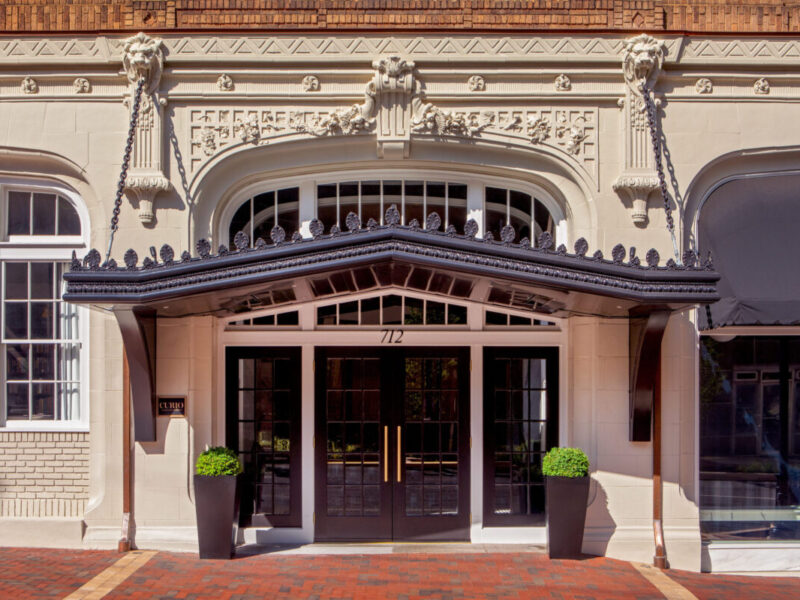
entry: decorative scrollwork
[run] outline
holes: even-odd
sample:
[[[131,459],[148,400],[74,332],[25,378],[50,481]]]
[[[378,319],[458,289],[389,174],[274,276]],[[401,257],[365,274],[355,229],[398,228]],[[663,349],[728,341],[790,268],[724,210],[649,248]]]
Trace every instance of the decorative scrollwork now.
[[[501,241],[507,244],[509,244],[513,242],[516,236],[516,232],[513,226],[508,224],[501,229],[500,236]]]
[[[316,219],[312,219],[309,225],[309,229],[312,236],[315,239],[322,235],[324,231],[324,225],[320,220]]]
[[[660,257],[658,251],[652,248],[646,253],[645,259],[647,264],[651,268],[655,268],[659,266]]]
[[[238,251],[246,250],[249,246],[249,236],[244,231],[240,231],[235,234],[234,239],[234,245]]]
[[[587,253],[589,248],[587,240],[582,237],[575,241],[574,250],[577,256],[583,258]]]
[[[618,244],[613,247],[612,252],[612,258],[615,264],[622,264],[627,254],[625,246]]]
[[[123,259],[125,264],[128,269],[132,270],[137,268],[138,256],[134,249],[128,249],[125,253]]]
[[[167,264],[171,264],[174,260],[174,251],[172,247],[168,244],[164,244],[160,249],[159,255],[162,261]]]
[[[348,231],[355,231],[361,229],[361,220],[358,214],[353,212],[349,212],[346,217],[345,221]]]
[[[210,257],[211,251],[211,244],[207,239],[203,238],[198,240],[196,244],[196,250],[198,254],[201,258],[206,259]]]
[[[282,226],[276,225],[270,230],[270,237],[273,243],[278,244],[284,242],[286,237],[286,233]]]
[[[401,218],[400,212],[395,204],[391,204],[387,209],[385,213],[384,220],[385,223],[390,226],[396,226],[400,224]]]
[[[464,227],[464,234],[469,238],[475,238],[479,230],[478,224],[475,220],[470,218],[467,221]]]
[[[441,225],[441,219],[437,212],[433,211],[427,216],[426,221],[426,229],[432,231],[438,231]]]
[[[554,242],[552,236],[549,232],[545,231],[539,235],[537,247],[543,250],[551,250],[553,246]]]

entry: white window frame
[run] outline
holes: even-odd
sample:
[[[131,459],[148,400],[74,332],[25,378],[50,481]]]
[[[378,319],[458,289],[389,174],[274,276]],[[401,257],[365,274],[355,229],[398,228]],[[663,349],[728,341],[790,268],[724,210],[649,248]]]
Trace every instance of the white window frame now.
[[[88,210],[80,196],[76,191],[57,181],[14,178],[1,178],[0,186],[0,262],[26,262],[47,261],[69,263],[74,249],[80,257],[88,250],[90,230]],[[49,193],[66,198],[76,210],[81,224],[81,235],[71,236],[61,236],[55,235],[7,236],[8,195],[10,191]],[[46,421],[32,420],[6,420],[6,400],[5,396],[6,370],[5,360],[0,361],[0,431],[54,432],[87,432],[89,427],[89,310],[82,306],[77,308],[79,322],[77,343],[80,349],[79,386],[79,419]]]
[[[310,238],[309,223],[317,214],[317,185],[371,181],[427,181],[467,185],[467,219],[474,219],[479,225],[478,237],[484,236],[485,187],[494,187],[522,192],[540,201],[550,213],[554,221],[554,243],[569,245],[567,222],[565,208],[549,193],[542,187],[531,182],[511,176],[483,175],[457,169],[437,169],[411,168],[407,169],[368,169],[331,171],[279,178],[264,178],[237,189],[222,202],[212,221],[216,244],[230,246],[229,229],[232,218],[242,203],[260,193],[299,186],[299,217],[301,235]],[[324,223],[326,230],[334,223]],[[295,232],[286,232],[289,238]],[[440,215],[445,228],[444,215]]]

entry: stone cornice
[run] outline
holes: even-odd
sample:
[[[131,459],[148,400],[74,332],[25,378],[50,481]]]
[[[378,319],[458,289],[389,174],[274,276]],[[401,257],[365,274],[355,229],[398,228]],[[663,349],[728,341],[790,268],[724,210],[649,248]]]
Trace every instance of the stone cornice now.
[[[402,36],[370,35],[356,36],[349,34],[339,36],[323,35],[167,35],[163,36],[167,65],[208,62],[276,64],[341,63],[365,63],[379,55],[398,54],[412,60],[434,64],[438,62],[501,63],[619,63],[628,34],[602,35],[558,34],[534,36],[528,35],[448,35]],[[665,36],[655,36],[666,44],[665,65],[699,66],[712,64],[727,67],[747,65],[800,65],[800,37],[758,37],[738,38],[727,36]],[[122,57],[125,37],[95,36],[66,37],[30,36],[0,37],[0,65],[97,64],[118,65]]]

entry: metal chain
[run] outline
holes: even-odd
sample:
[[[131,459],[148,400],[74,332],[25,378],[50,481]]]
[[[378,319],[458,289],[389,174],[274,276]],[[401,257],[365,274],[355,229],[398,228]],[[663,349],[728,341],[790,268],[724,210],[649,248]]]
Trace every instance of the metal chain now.
[[[143,77],[138,80],[134,95],[128,134],[125,147],[120,176],[118,181],[113,210],[110,225],[110,236],[106,260],[107,263],[110,259],[115,234],[118,229],[118,224],[122,201],[134,140],[135,133],[139,114],[141,98],[145,83],[145,78]]]
[[[659,182],[659,186],[666,216],[666,226],[671,238],[676,261],[679,265],[681,262],[675,231],[674,221],[667,188],[666,180],[662,163],[662,153],[657,122],[657,117],[655,104],[651,96],[651,92],[646,85],[646,81],[642,81],[640,85],[640,89],[645,106],[651,138],[654,155],[655,165]]]

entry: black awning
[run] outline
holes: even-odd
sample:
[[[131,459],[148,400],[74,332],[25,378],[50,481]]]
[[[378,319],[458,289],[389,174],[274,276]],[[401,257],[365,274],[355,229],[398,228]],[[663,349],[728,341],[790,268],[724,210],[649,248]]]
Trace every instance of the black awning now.
[[[711,194],[701,208],[698,224],[698,243],[703,254],[709,251],[713,254],[715,267],[721,276],[718,287],[721,298],[705,311],[700,311],[700,328],[705,329],[724,326],[768,325],[800,325],[800,175],[783,175],[739,179],[723,184]]]
[[[690,251],[680,267],[671,260],[661,267],[656,250],[647,252],[644,265],[634,251],[617,244],[609,261],[599,252],[587,256],[588,244],[582,239],[576,241],[572,255],[563,245],[555,249],[549,234],[542,234],[537,245],[475,239],[476,222],[467,222],[464,233],[399,225],[399,214],[393,206],[386,213],[386,225],[361,227],[354,214],[347,219],[352,230],[321,235],[322,223],[311,222],[312,240],[296,234],[287,242],[281,228],[273,228],[271,245],[259,239],[253,249],[244,233],[237,234],[233,251],[223,246],[213,255],[207,240],[197,242],[198,257],[186,252],[177,260],[167,244],[140,263],[134,250],[127,250],[124,268],[111,261],[103,265],[98,250],[91,250],[82,261],[73,256],[72,269],[64,275],[67,285],[65,301],[103,306],[115,312],[128,353],[137,442],[155,440],[154,418],[157,318],[206,314],[231,315],[276,305],[284,305],[385,287],[399,287],[559,317],[577,314],[631,318],[631,437],[636,440],[649,439],[654,364],[669,313],[693,305],[718,301],[717,276],[710,263],[700,264]],[[512,241],[516,235],[508,227],[503,236]],[[641,360],[644,353],[653,360]]]
[[[307,279],[315,290],[327,287],[313,282],[335,273],[369,268],[372,274],[359,278],[369,287],[410,285],[413,275],[402,281],[387,273],[385,265],[405,265],[406,269],[426,269],[437,273],[459,274],[466,279],[485,278],[499,291],[492,296],[512,305],[526,297],[532,298],[530,309],[561,317],[577,314],[623,316],[642,305],[677,310],[686,306],[717,301],[716,282],[718,278],[710,264],[701,265],[690,255],[687,264],[679,266],[670,260],[666,266],[658,266],[658,254],[651,249],[643,265],[633,249],[616,246],[609,261],[600,252],[588,256],[586,240],[577,240],[574,254],[568,253],[563,245],[555,249],[547,233],[537,246],[477,239],[473,236],[394,224],[355,228],[351,231],[320,235],[317,221],[315,238],[305,240],[297,235],[285,242],[283,230],[274,232],[275,242],[268,244],[260,240],[253,249],[243,233],[237,236],[237,251],[222,247],[213,255],[206,240],[198,241],[198,257],[186,252],[176,261],[171,248],[166,245],[139,264],[134,251],[126,252],[126,266],[100,263],[100,253],[93,249],[82,261],[73,257],[71,272],[66,273],[66,301],[117,308],[132,307],[154,311],[157,316],[185,316],[195,314],[234,314],[247,308],[249,299],[290,302],[296,300],[290,290],[292,281]],[[336,289],[335,279],[329,293],[355,291]],[[351,276],[357,287],[359,276]],[[466,230],[475,231],[469,223]]]

